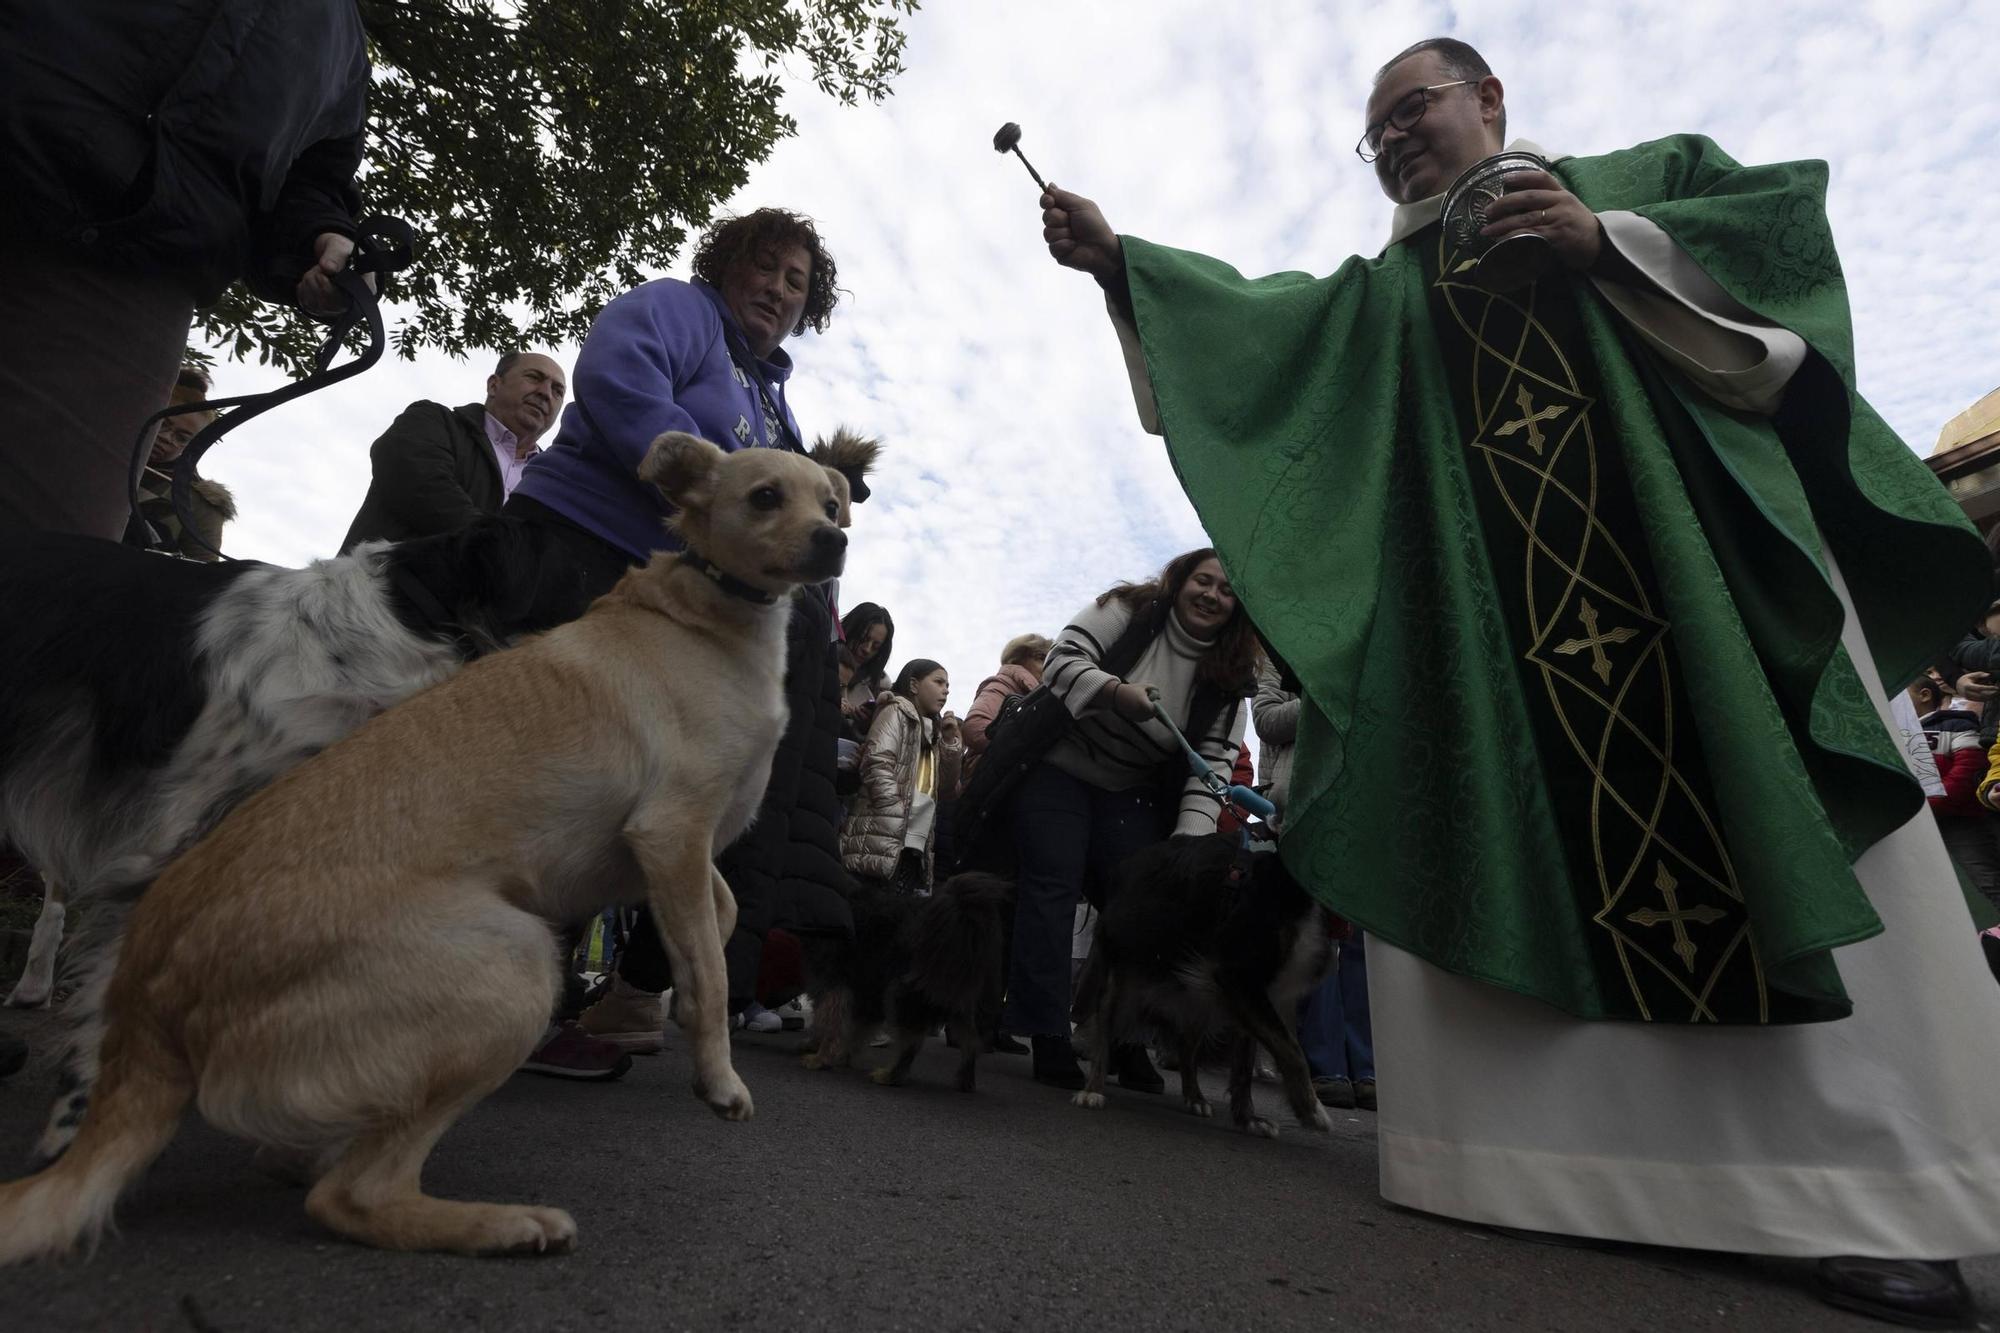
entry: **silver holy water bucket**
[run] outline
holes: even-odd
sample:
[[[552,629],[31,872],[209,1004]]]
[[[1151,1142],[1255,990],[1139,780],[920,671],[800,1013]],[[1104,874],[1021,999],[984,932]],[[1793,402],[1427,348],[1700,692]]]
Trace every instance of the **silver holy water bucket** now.
[[[1465,170],[1446,192],[1442,210],[1442,225],[1449,248],[1475,261],[1468,276],[1484,290],[1498,294],[1519,290],[1560,266],[1552,244],[1544,237],[1531,233],[1518,233],[1496,240],[1479,234],[1488,221],[1487,209],[1507,191],[1506,177],[1514,173],[1532,170],[1547,171],[1550,163],[1534,153],[1504,152],[1481,160]]]

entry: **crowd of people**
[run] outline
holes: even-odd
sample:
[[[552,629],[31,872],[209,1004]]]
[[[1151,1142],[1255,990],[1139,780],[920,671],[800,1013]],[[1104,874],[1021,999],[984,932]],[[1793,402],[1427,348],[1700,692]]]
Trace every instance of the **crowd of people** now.
[[[2000,692],[1993,678],[2000,669],[2000,601],[1996,601],[1942,662],[1927,669],[1905,692],[1922,742],[1918,772],[1925,782],[1930,812],[1965,884],[2000,919],[2000,708],[1993,705]],[[1981,937],[1989,964],[2000,979],[2000,923],[1986,927]]]
[[[1006,643],[960,720],[947,665],[899,643],[890,611],[825,583],[791,601],[784,730],[754,825],[717,858],[739,908],[726,952],[729,1008],[745,1030],[774,1031],[800,987],[801,941],[848,932],[856,893],[931,894],[956,866],[1004,867],[1017,887],[1006,982],[984,1039],[1030,1053],[1035,1080],[1080,1089],[1070,997],[1090,918],[1133,853],[1163,839],[1241,827],[1180,758],[1178,731],[1217,772],[1241,773],[1253,728],[1288,867],[1366,931],[1296,1017],[1323,1103],[1375,1106],[1374,1025],[1392,1062],[1380,1133],[1383,1194],[1415,1208],[1533,1231],[1820,1258],[1828,1296],[1892,1318],[1968,1309],[1952,1256],[1999,1248],[2000,1144],[1985,1127],[1996,1089],[1991,987],[1964,967],[1970,943],[1945,847],[1984,899],[2000,904],[2000,707],[2000,614],[1916,685],[1934,822],[1921,809],[1882,714],[1991,572],[1962,516],[1852,390],[1846,314],[1816,163],[1744,168],[1695,135],[1594,158],[1533,157],[1465,232],[1441,214],[1452,181],[1508,148],[1503,85],[1472,47],[1438,38],[1400,52],[1376,74],[1356,150],[1395,207],[1388,247],[1321,280],[1246,281],[1220,263],[1115,232],[1089,198],[1050,186],[1040,202],[1050,256],[1101,287],[1144,427],[1161,433],[1213,542]],[[366,55],[352,7],[330,1],[289,10],[290,38],[323,53],[317,80],[272,79],[271,27],[116,26],[84,4],[50,11],[31,41],[70,44],[63,72],[7,44],[0,80],[43,93],[3,127],[17,170],[0,273],[0,376],[17,416],[0,449],[0,521],[116,539],[128,531],[126,433],[160,402],[201,402],[208,385],[178,364],[191,310],[240,277],[260,296],[324,314],[353,243]],[[371,487],[342,544],[418,539],[497,515],[578,614],[634,565],[680,545],[637,464],[662,431],[688,431],[730,448],[808,449],[787,397],[793,335],[827,328],[840,299],[834,257],[806,215],[764,207],[711,226],[692,253],[692,278],[646,281],[603,307],[570,370],[540,351],[503,355],[475,403],[412,403],[373,443]],[[628,918],[603,987],[570,995],[526,1067],[575,1079],[613,1079],[660,1042],[672,961],[644,910]],[[156,539],[210,559],[233,502],[210,487],[186,530],[164,509],[163,477],[200,417],[161,430],[141,484]],[[1538,236],[1546,300],[1513,297],[1473,239]],[[243,77],[186,99],[130,72],[198,58]],[[132,142],[138,126],[206,117],[237,132]],[[1163,1085],[1138,1043],[1111,1052],[1125,1087]],[[131,343],[78,357],[59,334],[114,327]],[[1413,695],[1449,701],[1406,724]]]

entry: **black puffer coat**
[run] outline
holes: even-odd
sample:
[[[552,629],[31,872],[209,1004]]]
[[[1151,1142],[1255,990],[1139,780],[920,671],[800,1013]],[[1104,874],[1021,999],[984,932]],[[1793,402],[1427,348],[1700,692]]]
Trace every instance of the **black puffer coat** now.
[[[772,927],[807,935],[851,935],[853,926],[848,900],[855,887],[839,856],[838,831],[843,805],[835,789],[837,748],[841,719],[831,611],[821,590],[808,588],[794,596],[785,684],[789,715],[756,820],[747,831],[718,856],[717,863],[738,902],[738,926],[727,947],[732,1006],[754,995],[762,938]]]
[[[289,304],[320,232],[352,235],[369,69],[356,0],[0,0],[0,153],[8,164],[9,188],[0,195],[0,240],[57,248],[114,267],[180,275],[197,305],[207,305],[233,280],[243,277],[260,297]]]

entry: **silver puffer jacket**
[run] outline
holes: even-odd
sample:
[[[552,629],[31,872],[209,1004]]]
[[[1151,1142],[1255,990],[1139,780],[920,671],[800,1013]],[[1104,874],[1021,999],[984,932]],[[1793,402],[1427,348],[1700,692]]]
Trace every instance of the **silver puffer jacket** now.
[[[861,759],[861,787],[852,798],[840,838],[842,861],[851,873],[885,880],[892,877],[908,834],[926,725],[911,700],[891,694],[876,712]],[[954,792],[958,784],[963,754],[962,744],[940,742],[936,749],[936,792],[940,799]],[[935,835],[924,849],[926,884],[932,883]]]

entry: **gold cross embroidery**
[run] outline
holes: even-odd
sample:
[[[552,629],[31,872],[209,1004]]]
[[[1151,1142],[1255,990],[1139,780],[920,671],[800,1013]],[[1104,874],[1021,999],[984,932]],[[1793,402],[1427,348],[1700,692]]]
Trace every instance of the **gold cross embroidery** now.
[[[1526,442],[1538,457],[1544,452],[1545,439],[1538,424],[1543,421],[1554,421],[1568,410],[1568,405],[1559,403],[1538,411],[1534,408],[1527,384],[1519,384],[1515,401],[1523,416],[1506,423],[1494,431],[1495,437],[1505,438],[1524,428],[1528,433]]]
[[[1592,669],[1606,686],[1610,684],[1611,664],[1603,649],[1604,644],[1623,644],[1636,636],[1637,631],[1626,626],[1602,633],[1598,630],[1599,619],[1597,611],[1585,597],[1580,600],[1579,619],[1585,629],[1585,637],[1566,641],[1553,648],[1559,654],[1571,656],[1588,648],[1593,658]]]
[[[1627,919],[1642,927],[1649,928],[1665,923],[1671,926],[1675,939],[1673,950],[1691,972],[1697,950],[1686,929],[1686,922],[1691,921],[1708,926],[1726,915],[1722,910],[1712,906],[1703,906],[1684,910],[1679,907],[1676,892],[1678,885],[1663,863],[1658,866],[1654,886],[1661,892],[1666,910],[1642,909],[1629,914]]]

